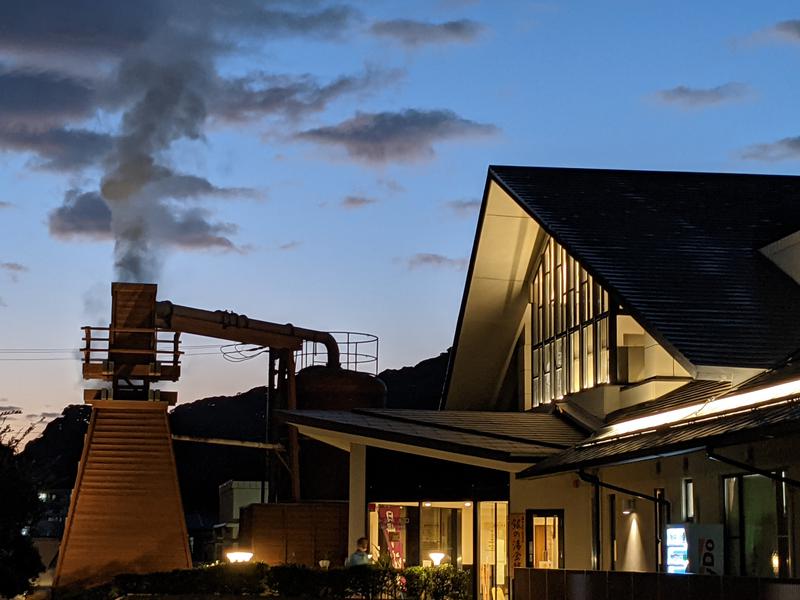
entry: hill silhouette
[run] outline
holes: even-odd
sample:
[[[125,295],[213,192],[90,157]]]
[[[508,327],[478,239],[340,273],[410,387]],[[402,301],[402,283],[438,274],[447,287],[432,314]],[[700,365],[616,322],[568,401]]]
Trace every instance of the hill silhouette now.
[[[208,524],[216,522],[218,509],[218,486],[228,480],[261,480],[264,473],[264,452],[254,449],[176,441],[174,445],[176,462],[185,511],[190,522]],[[263,442],[265,435],[265,414],[266,388],[261,386],[236,395],[211,397],[176,406],[169,414],[171,429],[174,434],[198,437],[211,437]],[[74,483],[91,412],[89,405],[72,405],[65,408],[60,416],[49,423],[39,437],[30,441],[20,456],[41,489],[71,489]],[[446,371],[449,351],[425,360],[415,366],[381,372],[379,376],[387,385],[387,406],[391,408],[437,409]]]

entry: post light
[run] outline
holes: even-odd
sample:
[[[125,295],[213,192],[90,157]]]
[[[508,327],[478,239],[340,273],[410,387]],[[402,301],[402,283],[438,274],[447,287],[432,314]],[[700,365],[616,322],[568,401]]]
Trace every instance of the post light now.
[[[438,567],[439,566],[446,555],[442,552],[431,552],[429,555],[434,565]]]
[[[240,550],[236,551],[226,552],[226,557],[230,563],[245,563],[250,561],[253,557],[253,553],[248,551],[241,551]]]
[[[636,512],[635,499],[629,499],[625,501],[625,503],[622,512],[623,515],[628,515],[632,514]]]

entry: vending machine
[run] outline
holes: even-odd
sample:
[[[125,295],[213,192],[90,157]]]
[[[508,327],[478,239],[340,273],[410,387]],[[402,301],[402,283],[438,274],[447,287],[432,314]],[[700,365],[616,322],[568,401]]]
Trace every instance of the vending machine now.
[[[665,533],[665,564],[669,573],[688,573],[722,575],[724,570],[724,549],[723,526],[719,524],[703,524],[685,523],[667,525]]]

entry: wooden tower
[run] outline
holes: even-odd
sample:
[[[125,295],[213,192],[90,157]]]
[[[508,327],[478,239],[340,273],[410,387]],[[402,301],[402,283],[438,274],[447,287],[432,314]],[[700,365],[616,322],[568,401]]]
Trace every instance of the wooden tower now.
[[[58,558],[54,587],[103,583],[119,573],[142,573],[192,567],[166,408],[175,402],[177,394],[151,390],[151,383],[160,380],[177,380],[180,375],[178,334],[170,332],[170,339],[160,340],[156,326],[156,285],[114,283],[112,287],[112,318],[109,328],[85,328],[83,373],[84,379],[98,379],[108,382],[109,389],[85,390],[84,399],[92,405],[91,419],[85,440]]]

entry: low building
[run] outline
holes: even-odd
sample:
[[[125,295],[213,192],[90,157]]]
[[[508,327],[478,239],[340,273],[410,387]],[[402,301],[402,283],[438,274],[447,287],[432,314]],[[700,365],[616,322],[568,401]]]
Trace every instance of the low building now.
[[[369,532],[375,546],[408,563],[432,560],[430,547],[475,570],[475,597],[492,600],[508,595],[512,567],[644,572],[698,572],[783,579],[797,577],[800,530],[798,519],[800,387],[800,177],[513,167],[490,167],[440,411],[298,411],[286,416],[303,434],[350,451],[350,538]]]

